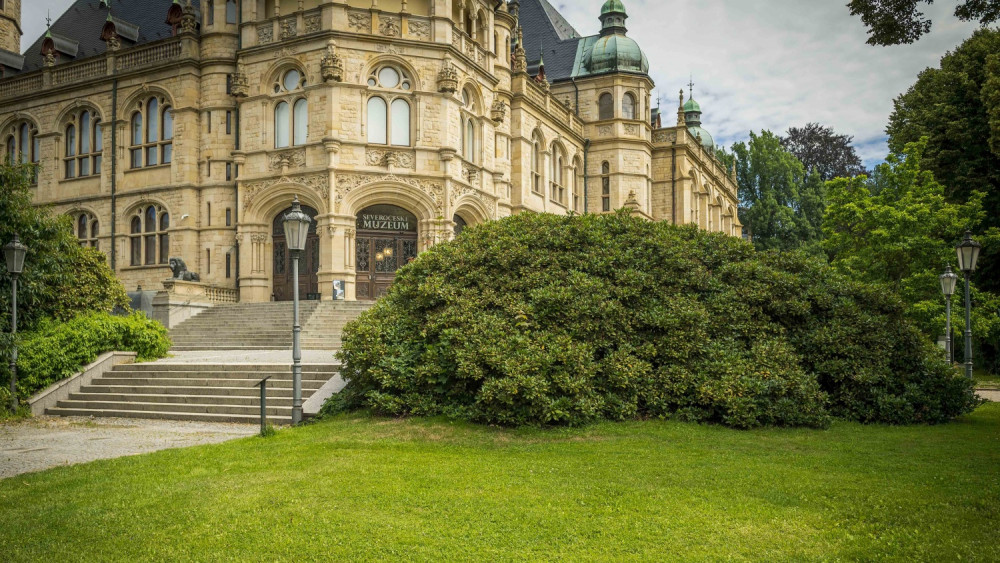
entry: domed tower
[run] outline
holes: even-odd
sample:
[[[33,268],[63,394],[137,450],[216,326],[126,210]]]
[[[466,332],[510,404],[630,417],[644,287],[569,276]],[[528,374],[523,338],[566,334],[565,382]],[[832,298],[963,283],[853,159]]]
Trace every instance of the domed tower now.
[[[600,35],[584,57],[583,66],[585,71],[590,74],[599,74],[607,72],[628,72],[648,74],[649,68],[648,59],[634,40],[628,37],[625,22],[628,16],[621,0],[607,0],[602,7],[600,17],[602,28]]]
[[[16,54],[20,54],[20,40],[22,35],[22,31],[20,26],[21,10],[21,0],[0,0],[0,49]]]
[[[702,146],[710,152],[714,152],[715,147],[713,137],[708,131],[701,127],[701,121],[702,111],[699,104],[693,99],[693,89],[690,97],[683,107],[687,128],[691,135],[696,138],[700,138]]]

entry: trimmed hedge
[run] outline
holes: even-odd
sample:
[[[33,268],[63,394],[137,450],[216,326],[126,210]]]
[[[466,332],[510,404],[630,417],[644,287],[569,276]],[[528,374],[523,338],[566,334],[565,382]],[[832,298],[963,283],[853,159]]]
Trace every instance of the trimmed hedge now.
[[[454,241],[436,246],[400,271],[388,295],[346,329],[341,357],[348,386],[325,410],[364,408],[391,415],[445,415],[485,423],[508,425],[576,425],[599,419],[621,420],[648,417],[667,417],[747,428],[765,425],[825,427],[833,416],[870,423],[940,423],[972,410],[979,404],[970,383],[942,361],[940,352],[905,319],[903,303],[885,288],[858,284],[838,274],[823,262],[800,253],[760,253],[740,239],[660,222],[649,222],[621,214],[566,217],[544,214],[523,214],[469,229]]]
[[[150,360],[165,357],[170,346],[167,331],[161,324],[148,318],[141,313],[134,313],[128,316],[116,316],[105,313],[92,313],[76,317],[66,322],[43,321],[36,331],[20,335],[18,361],[18,396],[23,400],[52,384],[76,373],[83,367],[93,362],[101,354],[111,351],[136,351],[138,360]],[[9,388],[9,373],[4,369],[4,386]],[[3,356],[9,358],[9,349]]]

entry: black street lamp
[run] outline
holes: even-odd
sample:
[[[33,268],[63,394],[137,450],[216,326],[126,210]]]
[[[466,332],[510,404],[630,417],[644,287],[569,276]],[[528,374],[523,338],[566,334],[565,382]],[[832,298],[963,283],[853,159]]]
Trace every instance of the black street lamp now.
[[[952,272],[950,265],[946,267],[946,272],[939,277],[942,289],[942,292],[946,299],[946,339],[945,344],[946,360],[950,365],[953,360],[953,350],[951,320],[951,304],[953,295],[957,284],[958,276]]]
[[[16,342],[17,320],[17,283],[18,277],[22,273],[27,247],[19,241],[19,237],[15,234],[13,240],[4,247],[7,270],[11,277],[12,283],[12,320],[11,329],[12,351],[10,363],[11,380],[10,384],[11,398],[11,412],[17,412],[18,403],[16,387],[17,381],[17,346]]]
[[[970,274],[976,269],[977,263],[981,248],[980,244],[971,238],[971,231],[966,231],[964,239],[956,248],[958,259],[959,269],[964,273],[965,281],[965,305],[966,309],[965,330],[965,354],[966,374],[968,378],[973,379],[972,341],[971,320]]]
[[[291,210],[283,217],[283,225],[287,244],[292,256],[293,266],[293,389],[292,424],[299,424],[302,419],[301,359],[299,312],[299,258],[305,247],[312,219],[302,211],[296,195]]]

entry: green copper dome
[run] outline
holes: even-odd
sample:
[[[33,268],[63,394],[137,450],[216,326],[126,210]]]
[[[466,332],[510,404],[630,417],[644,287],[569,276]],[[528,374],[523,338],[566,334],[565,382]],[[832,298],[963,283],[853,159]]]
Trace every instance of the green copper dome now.
[[[584,54],[583,67],[589,74],[599,74],[605,72],[635,72],[648,74],[650,62],[634,40],[623,35],[614,34],[598,37],[592,47]]]
[[[713,137],[708,131],[699,126],[689,126],[688,130],[693,137],[697,139],[700,135],[702,146],[710,152],[714,152],[715,146]]]
[[[690,112],[700,112],[702,111],[699,104],[692,98],[690,98],[684,103],[683,109],[685,113]]]
[[[621,0],[607,0],[602,7],[601,12],[601,16],[612,12],[625,12],[625,8]]]

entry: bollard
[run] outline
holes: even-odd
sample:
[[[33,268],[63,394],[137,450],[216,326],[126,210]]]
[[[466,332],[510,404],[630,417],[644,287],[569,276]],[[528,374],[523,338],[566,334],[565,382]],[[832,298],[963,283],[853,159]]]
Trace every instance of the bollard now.
[[[266,396],[267,382],[272,376],[267,376],[255,385],[260,387],[260,407],[261,409],[260,413],[261,436],[266,436],[267,429],[266,412]]]

